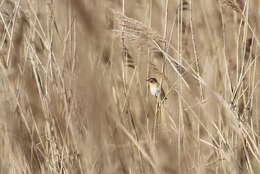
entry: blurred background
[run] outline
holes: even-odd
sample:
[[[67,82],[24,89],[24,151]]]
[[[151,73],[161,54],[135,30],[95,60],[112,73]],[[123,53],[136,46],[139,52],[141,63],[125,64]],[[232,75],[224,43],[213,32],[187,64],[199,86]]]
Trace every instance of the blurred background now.
[[[0,115],[0,173],[57,174],[80,173],[168,174],[256,174],[260,172],[260,134],[259,101],[259,33],[260,1],[256,0],[131,0],[34,0],[0,0],[0,7]],[[157,78],[160,87],[164,89],[167,98],[164,102],[150,94],[147,78]]]

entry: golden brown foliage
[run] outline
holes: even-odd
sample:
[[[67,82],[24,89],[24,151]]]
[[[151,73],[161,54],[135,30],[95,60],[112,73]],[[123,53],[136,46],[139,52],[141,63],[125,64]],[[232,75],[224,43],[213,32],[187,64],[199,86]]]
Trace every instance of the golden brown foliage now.
[[[167,0],[155,1],[127,0],[45,0],[1,0],[0,5],[0,96],[0,173],[57,174],[81,173],[170,174],[256,174],[260,172],[260,154],[259,81],[260,77],[259,64],[259,10],[260,4],[258,0],[219,0],[215,1]],[[148,89],[147,78],[156,78],[168,99],[162,103],[159,98],[151,96]]]

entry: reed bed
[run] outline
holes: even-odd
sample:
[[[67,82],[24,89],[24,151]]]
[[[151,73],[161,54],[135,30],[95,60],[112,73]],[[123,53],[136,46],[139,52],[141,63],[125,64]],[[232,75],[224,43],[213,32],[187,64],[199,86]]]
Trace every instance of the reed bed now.
[[[0,57],[0,116],[0,173],[57,174],[101,174],[105,173],[148,174],[258,174],[260,170],[260,150],[259,85],[260,73],[259,69],[260,5],[259,0],[197,0],[145,0],[104,0],[100,1],[86,0],[34,0],[0,0]],[[163,101],[150,94],[147,78],[155,78],[164,90],[167,100]]]

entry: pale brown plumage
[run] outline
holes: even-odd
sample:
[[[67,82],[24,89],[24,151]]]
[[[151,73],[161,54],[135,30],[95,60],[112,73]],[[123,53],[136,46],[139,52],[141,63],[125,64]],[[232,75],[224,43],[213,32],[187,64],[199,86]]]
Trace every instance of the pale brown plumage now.
[[[160,100],[165,100],[167,99],[165,95],[165,93],[162,87],[160,87],[160,85],[156,78],[148,78],[147,81],[149,82],[149,86],[151,95],[156,96],[154,97],[158,97],[159,94],[160,96]]]

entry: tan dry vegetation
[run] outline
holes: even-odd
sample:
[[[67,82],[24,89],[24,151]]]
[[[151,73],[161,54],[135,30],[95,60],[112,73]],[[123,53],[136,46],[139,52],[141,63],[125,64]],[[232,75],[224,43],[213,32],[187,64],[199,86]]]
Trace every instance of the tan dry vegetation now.
[[[260,1],[256,0],[199,0],[195,1],[185,0],[71,0],[0,0],[0,28],[1,32],[0,43],[0,92],[0,173],[56,174],[81,173],[99,174],[104,173],[146,174],[258,174],[260,170],[260,155],[259,82],[260,77],[259,64]],[[163,103],[149,94],[147,77],[157,78],[164,90],[168,99]]]

